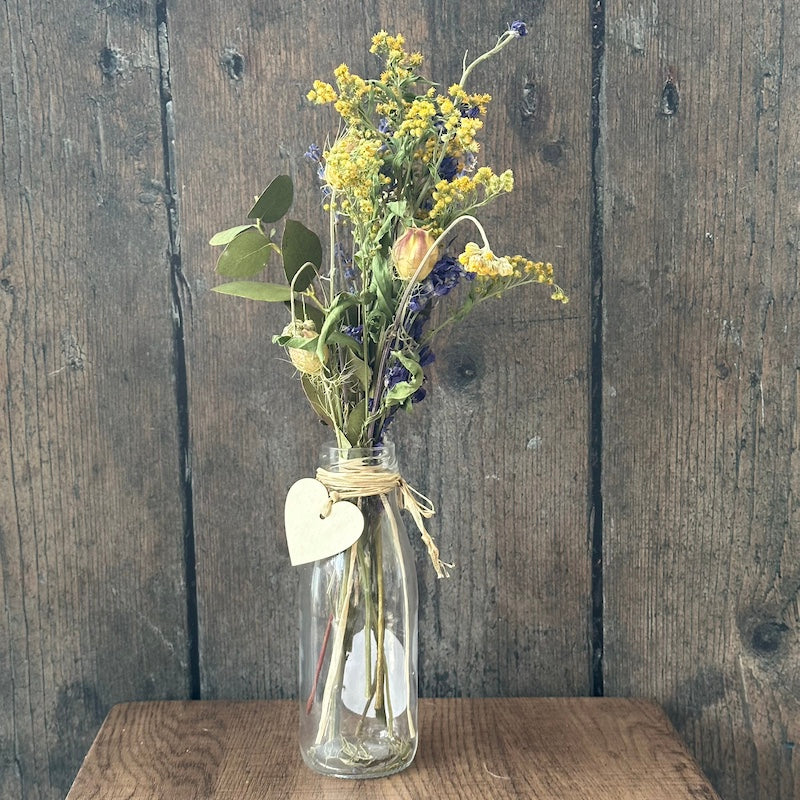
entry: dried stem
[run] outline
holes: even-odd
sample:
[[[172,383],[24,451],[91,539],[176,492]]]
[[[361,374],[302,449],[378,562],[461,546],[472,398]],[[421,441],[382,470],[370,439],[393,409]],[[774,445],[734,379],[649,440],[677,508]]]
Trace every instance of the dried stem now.
[[[343,666],[344,658],[344,639],[354,579],[358,542],[350,547],[349,572],[346,589],[341,608],[333,646],[333,652],[323,695],[320,723],[315,743],[319,745],[323,741],[330,719],[330,709],[336,682]]]
[[[329,617],[325,631],[319,655],[312,687],[306,705],[306,714],[310,714],[312,709],[315,696],[321,671],[323,666],[325,653],[329,639],[333,621],[333,613]]]

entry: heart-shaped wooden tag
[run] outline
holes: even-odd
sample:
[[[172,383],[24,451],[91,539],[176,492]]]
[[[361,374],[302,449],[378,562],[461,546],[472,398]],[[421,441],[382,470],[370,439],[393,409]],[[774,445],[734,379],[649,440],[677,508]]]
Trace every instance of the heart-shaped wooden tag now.
[[[364,530],[364,521],[362,513],[356,505],[347,501],[338,501],[330,505],[328,491],[322,483],[312,478],[303,478],[293,484],[287,494],[285,506],[285,523],[287,542],[291,565],[298,565],[327,558],[345,550],[358,540]]]

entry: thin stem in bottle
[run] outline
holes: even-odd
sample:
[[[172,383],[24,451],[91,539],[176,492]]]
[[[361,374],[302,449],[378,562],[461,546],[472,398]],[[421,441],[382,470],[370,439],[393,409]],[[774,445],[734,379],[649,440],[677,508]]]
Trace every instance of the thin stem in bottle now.
[[[329,617],[323,638],[317,663],[312,687],[306,705],[306,713],[310,714],[312,709],[320,675],[323,665],[333,621],[333,613]]]
[[[346,586],[335,635],[331,660],[323,694],[320,722],[315,743],[318,745],[322,743],[330,721],[332,700],[335,688],[344,665],[344,641],[348,615],[353,586],[358,543],[356,543],[350,547],[349,571]]]
[[[377,583],[377,641],[376,664],[376,688],[375,705],[376,713],[384,708],[384,679],[385,665],[384,642],[385,627],[384,610],[384,582],[381,533],[378,529],[375,538],[375,563]]]
[[[371,636],[373,609],[371,578],[369,566],[369,557],[366,551],[366,545],[361,545],[359,549],[359,557],[358,562],[364,600],[364,647],[365,669],[365,697],[370,697],[374,690],[372,689]],[[362,540],[368,537],[364,535]]]
[[[404,604],[404,636],[405,674],[407,705],[406,706],[409,731],[409,737],[414,738],[416,733],[411,704],[411,682],[412,662],[411,619],[410,600],[405,562],[403,556],[400,543],[399,531],[396,518],[391,505],[384,494],[380,496],[391,525],[394,546],[401,572]]]

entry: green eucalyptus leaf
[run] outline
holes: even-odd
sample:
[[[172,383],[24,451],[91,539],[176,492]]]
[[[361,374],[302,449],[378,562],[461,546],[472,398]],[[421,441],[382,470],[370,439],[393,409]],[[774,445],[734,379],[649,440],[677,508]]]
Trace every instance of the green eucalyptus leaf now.
[[[275,302],[283,302],[289,299],[291,295],[291,291],[288,286],[263,282],[237,281],[214,287],[212,290],[218,293],[235,296],[258,301]]]
[[[249,226],[234,236],[220,256],[217,263],[216,271],[226,277],[241,278],[253,277],[259,273],[266,265],[270,252],[277,249],[276,245],[272,242],[257,228],[253,226]]]
[[[287,280],[291,284],[294,279],[294,287],[296,291],[303,291],[311,284],[320,268],[322,263],[322,246],[318,236],[298,221],[289,219],[285,226],[281,244],[284,270]]]
[[[366,398],[361,401],[350,411],[345,427],[345,434],[352,447],[355,446],[359,441],[365,422],[367,410]]]
[[[280,219],[288,212],[293,200],[293,185],[290,177],[286,175],[279,175],[273,180],[256,201],[248,214],[248,218],[261,220],[270,223]]]
[[[228,244],[240,233],[246,230],[257,227],[251,224],[247,224],[233,227],[215,234],[208,243],[212,246],[219,246]]]
[[[321,389],[306,375],[301,375],[301,383],[305,394],[310,404],[320,420],[331,427],[335,427],[332,419],[326,410]]]

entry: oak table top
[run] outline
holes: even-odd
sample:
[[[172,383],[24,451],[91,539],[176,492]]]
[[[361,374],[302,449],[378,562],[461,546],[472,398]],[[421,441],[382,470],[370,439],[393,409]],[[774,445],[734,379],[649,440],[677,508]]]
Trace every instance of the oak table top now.
[[[297,744],[297,704],[289,701],[188,701],[125,703],[111,709],[85,759],[66,800],[262,800],[266,798],[422,798],[572,800],[718,800],[659,706],[646,701],[609,698],[505,698],[501,699],[420,699],[420,743],[416,759],[407,770],[388,778],[357,781],[318,776],[303,765]]]

